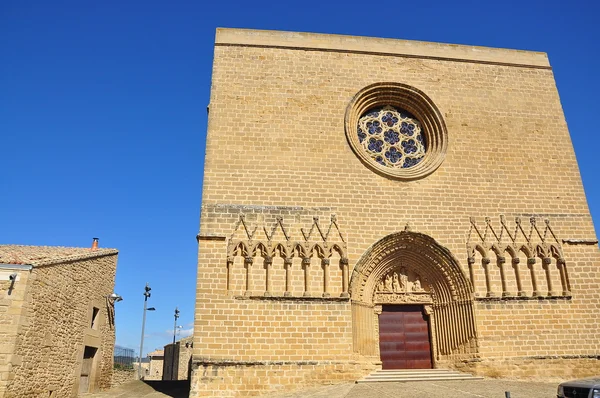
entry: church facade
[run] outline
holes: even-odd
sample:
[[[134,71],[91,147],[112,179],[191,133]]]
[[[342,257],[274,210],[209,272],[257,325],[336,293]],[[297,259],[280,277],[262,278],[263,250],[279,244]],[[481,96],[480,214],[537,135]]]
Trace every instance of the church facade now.
[[[198,237],[198,277],[190,397],[255,395],[296,386],[357,379],[377,369],[454,368],[481,375],[524,377],[536,376],[575,377],[600,373],[600,295],[600,258],[597,240],[551,67],[545,53],[374,38],[219,28],[216,38],[207,137],[200,230]]]

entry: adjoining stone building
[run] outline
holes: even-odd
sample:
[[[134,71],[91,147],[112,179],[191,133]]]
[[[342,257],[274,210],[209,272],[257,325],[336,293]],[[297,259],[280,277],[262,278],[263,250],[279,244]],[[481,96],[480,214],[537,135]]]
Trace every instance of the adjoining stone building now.
[[[600,295],[600,259],[597,240],[550,64],[545,53],[398,40],[303,33],[218,29],[216,35],[204,173],[200,231],[198,235],[198,278],[190,397],[256,395],[271,389],[285,389],[307,384],[357,379],[377,368],[458,368],[479,374],[570,377],[600,373]]]
[[[142,378],[145,380],[162,380],[163,375],[164,359],[164,350],[157,349],[147,354],[149,360],[148,365],[145,376]]]
[[[181,339],[171,344],[164,346],[164,359],[162,376],[162,380],[188,380],[189,368],[193,347],[193,336],[189,336]]]
[[[113,352],[115,339],[113,294],[118,250],[98,248],[95,239],[92,248],[51,247],[41,246],[0,245],[0,366],[0,398],[40,397],[74,397],[83,392],[93,392],[110,387],[113,368]]]

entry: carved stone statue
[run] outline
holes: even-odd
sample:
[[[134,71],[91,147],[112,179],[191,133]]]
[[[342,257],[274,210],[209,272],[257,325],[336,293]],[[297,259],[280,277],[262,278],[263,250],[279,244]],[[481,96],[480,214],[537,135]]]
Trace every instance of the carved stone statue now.
[[[385,278],[385,291],[392,292],[392,279],[391,275],[388,274]]]
[[[393,274],[392,289],[392,291],[395,293],[399,293],[401,292],[401,288],[398,275],[395,271]]]
[[[424,291],[424,290],[421,284],[420,278],[418,275],[415,277],[415,281],[413,282],[412,291],[415,292],[420,292]]]
[[[403,291],[406,291],[408,287],[408,279],[406,270],[404,267],[400,269],[400,285]]]

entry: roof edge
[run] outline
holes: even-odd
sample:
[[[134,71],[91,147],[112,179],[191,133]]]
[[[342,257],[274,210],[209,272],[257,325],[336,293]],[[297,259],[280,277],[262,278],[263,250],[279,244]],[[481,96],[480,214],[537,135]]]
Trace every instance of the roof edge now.
[[[53,265],[70,262],[90,259],[103,257],[113,255],[118,255],[118,249],[99,249],[92,252],[67,256],[60,258],[51,259],[35,261],[31,261],[30,264],[34,267]]]
[[[233,45],[271,47],[354,52],[405,56],[465,61],[493,63],[508,65],[528,66],[546,68],[550,67],[547,54],[543,52],[463,45],[395,39],[300,32],[296,32],[261,30],[226,28],[216,28],[215,45]]]

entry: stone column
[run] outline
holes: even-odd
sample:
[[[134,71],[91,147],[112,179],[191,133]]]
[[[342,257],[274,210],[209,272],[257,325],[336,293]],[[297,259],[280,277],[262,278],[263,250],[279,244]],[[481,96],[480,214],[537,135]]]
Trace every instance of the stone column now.
[[[246,279],[246,289],[244,293],[244,296],[250,296],[252,292],[253,286],[252,288],[251,270],[253,262],[253,257],[248,256],[246,257],[245,257]]]
[[[512,266],[514,270],[516,281],[518,291],[516,295],[522,297],[526,295],[526,294],[523,290],[519,267],[520,259],[516,257],[512,259]]]
[[[489,271],[490,258],[485,257],[483,258],[482,259],[482,265],[484,269],[486,281],[486,297],[494,297],[494,293],[491,290],[491,281]]]
[[[227,259],[226,281],[226,289],[228,293],[231,291],[231,274],[234,260],[233,257],[228,256]]]
[[[476,296],[480,295],[476,292],[476,280],[474,267],[475,259],[474,257],[468,257],[468,259],[469,275],[473,290],[475,296]]]
[[[505,266],[506,258],[503,256],[498,256],[497,259],[497,264],[499,268],[500,272],[501,279],[502,293],[502,297],[506,297],[511,295],[508,291],[506,278],[505,271]]]
[[[270,276],[273,259],[271,256],[268,256],[264,258],[264,264],[266,272],[266,286],[264,294],[264,296],[269,297],[267,296],[272,296],[272,287],[271,274]]]
[[[309,269],[311,261],[311,257],[306,257],[302,259],[302,263],[304,270],[304,291],[303,296],[307,297],[310,296],[309,287],[310,289],[309,282],[310,284],[309,277]]]
[[[285,289],[284,296],[287,297],[291,296],[291,275],[292,259],[291,257],[289,258],[285,258],[284,260],[285,276]]]
[[[321,260],[323,271],[324,278],[323,281],[323,292],[322,296],[324,297],[328,297],[330,296],[329,289],[329,277],[330,259],[328,258],[323,258]]]
[[[550,265],[551,267],[552,259],[549,257],[544,257],[542,260],[542,264],[545,271],[547,284],[548,289],[547,296],[552,296],[554,295],[552,283],[551,272]]]
[[[558,260],[557,258],[557,265],[559,269],[561,281],[562,289],[562,294],[563,296],[567,296],[571,294],[569,290],[566,274],[566,266],[565,261],[563,258],[559,258]]]
[[[348,271],[349,263],[348,258],[340,258],[340,263],[342,267],[342,292],[340,296],[341,297],[349,297],[348,288]]]
[[[533,292],[532,295],[533,297],[537,297],[541,296],[541,292],[538,289],[537,279],[534,266],[536,262],[536,259],[532,257],[533,258],[528,258],[527,263],[530,270],[532,283]]]

